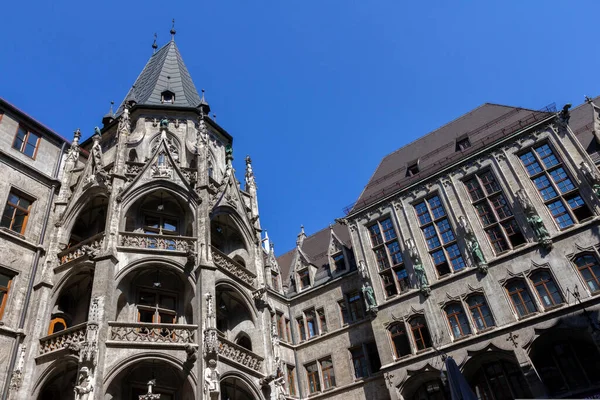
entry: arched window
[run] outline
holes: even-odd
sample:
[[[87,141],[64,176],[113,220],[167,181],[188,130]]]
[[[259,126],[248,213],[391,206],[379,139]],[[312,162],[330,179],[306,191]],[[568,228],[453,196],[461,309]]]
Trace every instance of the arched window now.
[[[422,316],[412,318],[409,322],[413,337],[417,350],[422,350],[431,347],[432,345],[430,334],[424,317]]]
[[[440,379],[434,379],[426,382],[419,386],[414,393],[410,398],[412,400],[444,400],[449,398],[444,391],[444,387]]]
[[[481,331],[495,326],[495,322],[485,299],[484,295],[470,295],[466,300],[474,322],[477,331]]]
[[[506,284],[506,289],[508,293],[515,310],[520,318],[528,315],[537,311],[536,306],[532,298],[529,290],[526,284],[523,280],[517,279],[519,280],[513,280]]]
[[[471,334],[471,330],[469,322],[461,304],[459,303],[453,303],[446,306],[444,310],[446,314],[448,322],[450,326],[453,337],[457,339],[467,335]]]
[[[538,294],[538,296],[544,307],[547,308],[564,303],[563,302],[563,298],[558,288],[552,278],[549,272],[545,271],[535,272],[531,277],[531,279]]]
[[[131,149],[129,153],[128,160],[128,162],[138,162],[138,157],[136,149]]]
[[[579,271],[583,278],[586,282],[590,291],[592,292],[596,292],[600,290],[600,266],[596,258],[592,255],[586,254],[575,259],[575,263],[577,266]]]
[[[411,354],[411,350],[407,334],[403,323],[396,323],[388,328],[390,335],[394,352],[395,357],[398,358]]]
[[[239,336],[236,342],[239,346],[246,348],[248,350],[252,351],[252,344],[250,339],[247,335],[243,334]]]

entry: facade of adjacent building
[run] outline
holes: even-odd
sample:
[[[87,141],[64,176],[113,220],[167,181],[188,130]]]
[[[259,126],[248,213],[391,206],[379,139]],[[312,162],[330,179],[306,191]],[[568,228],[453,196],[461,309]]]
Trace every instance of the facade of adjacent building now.
[[[277,257],[261,225],[252,159],[246,157],[242,183],[233,168],[233,137],[211,117],[209,104],[197,90],[173,39],[153,54],[115,113],[109,112],[87,141],[78,130],[70,143],[5,101],[0,101],[0,155],[2,218],[0,222],[0,381],[3,399],[161,399],[165,400],[360,399],[450,399],[442,360],[452,356],[479,399],[591,397],[600,394],[600,171],[600,109],[592,98],[576,108],[533,110],[487,103],[385,157],[353,206],[331,225],[308,237],[302,227],[293,250]]]

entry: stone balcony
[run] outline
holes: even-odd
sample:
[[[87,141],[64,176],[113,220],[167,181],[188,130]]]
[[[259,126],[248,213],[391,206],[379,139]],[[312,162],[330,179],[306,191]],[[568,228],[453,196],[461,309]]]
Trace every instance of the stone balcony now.
[[[175,324],[164,324],[144,323],[138,322],[134,323],[128,322],[109,322],[109,335],[108,340],[114,344],[132,345],[139,344],[168,344],[183,345],[196,343],[196,339],[197,325]]]
[[[192,237],[141,233],[131,232],[119,232],[119,246],[126,248],[140,249],[145,250],[168,251],[175,251],[188,253],[196,251],[196,238]]]
[[[258,372],[262,372],[264,359],[249,350],[234,343],[222,337],[218,337],[218,352],[219,356],[224,358],[249,369]]]
[[[88,322],[85,322],[47,336],[40,339],[40,346],[39,355],[44,355],[51,352],[63,349],[76,347],[81,342],[85,341]]]
[[[249,271],[237,262],[233,260],[213,246],[211,246],[212,252],[212,258],[215,265],[216,266],[227,274],[232,276],[240,280],[244,283],[254,288],[255,286],[256,275]]]
[[[105,237],[105,233],[101,232],[57,254],[60,261],[60,265],[63,265],[72,261],[76,260],[85,256],[92,256],[99,252],[104,242]]]

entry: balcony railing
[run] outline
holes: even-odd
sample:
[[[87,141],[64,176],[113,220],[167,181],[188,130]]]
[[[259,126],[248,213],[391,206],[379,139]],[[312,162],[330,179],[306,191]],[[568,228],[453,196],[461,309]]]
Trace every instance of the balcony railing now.
[[[68,347],[84,341],[86,337],[87,322],[85,322],[47,336],[40,339],[40,355],[42,355],[50,352]]]
[[[190,251],[195,251],[195,247],[196,239],[192,237],[178,236],[168,235],[150,234],[130,232],[120,232],[120,246],[144,249],[150,249],[176,251],[181,251],[185,252]]]
[[[219,345],[218,352],[220,356],[240,364],[255,371],[261,371],[264,359],[245,348],[242,347],[219,336]]]
[[[101,232],[59,253],[58,254],[60,261],[60,265],[66,264],[71,261],[86,255],[91,255],[100,250],[102,246],[104,241],[105,233]]]
[[[110,331],[109,340],[121,342],[150,343],[173,343],[178,344],[195,343],[195,336],[197,329],[197,325],[173,324],[137,323],[119,322],[109,322]]]
[[[238,278],[249,285],[254,286],[254,283],[256,276],[241,265],[233,260],[213,246],[212,246],[212,257],[215,265],[226,272]]]

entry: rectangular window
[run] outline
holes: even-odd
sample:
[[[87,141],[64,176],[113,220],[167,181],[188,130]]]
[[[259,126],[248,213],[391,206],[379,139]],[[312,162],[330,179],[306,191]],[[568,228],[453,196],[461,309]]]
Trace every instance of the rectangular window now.
[[[276,316],[277,320],[276,322],[277,326],[278,335],[280,339],[285,341],[286,340],[285,333],[285,329],[284,318],[282,313],[277,312]]]
[[[336,271],[340,271],[345,270],[346,266],[345,265],[345,261],[343,252],[342,252],[338,254],[333,256],[333,257],[335,268]]]
[[[298,317],[300,318],[297,318],[297,326],[299,334],[301,341],[305,341],[306,339],[306,333],[305,328],[304,321],[302,317]]]
[[[13,277],[4,273],[0,272],[0,319],[2,319],[3,315],[8,299],[8,295],[10,290]]]
[[[574,224],[592,216],[592,212],[583,200],[559,157],[555,153],[548,143],[533,148],[519,156],[527,172],[560,229],[568,228]]]
[[[291,365],[287,365],[287,380],[288,392],[290,396],[296,396],[295,374],[295,368]]]
[[[300,284],[300,289],[304,289],[310,286],[310,280],[309,273],[308,269],[304,269],[306,270],[301,271],[298,273]]]
[[[378,350],[375,342],[370,342],[365,344],[366,353],[368,358],[371,373],[375,373],[379,371],[381,367],[381,363]]]
[[[309,393],[313,394],[321,391],[319,375],[318,367],[316,362],[305,365],[306,369],[309,387]]]
[[[336,386],[332,360],[330,357],[320,361],[321,368],[323,380],[323,386],[324,390],[332,388]]]
[[[29,131],[23,127],[19,125],[13,144],[13,148],[30,157],[35,159],[39,142],[40,142],[40,136],[34,133]]]
[[[386,294],[389,297],[408,290],[409,286],[409,282],[405,267],[399,242],[391,218],[388,217],[375,223],[368,228],[370,233],[373,249],[380,274],[381,281]]]
[[[356,379],[360,379],[368,376],[368,370],[367,363],[364,352],[362,346],[361,346],[350,349],[352,361],[354,368],[354,374]]]
[[[328,331],[326,319],[324,309],[322,308],[317,310],[317,314],[319,319],[320,330],[322,334],[327,333]]]
[[[271,277],[272,289],[278,291],[279,289],[279,278],[277,273],[272,272],[271,275]]]
[[[307,331],[309,339],[313,337],[318,335],[319,333],[317,325],[316,314],[314,309],[309,310],[305,311],[304,315],[305,315]]]
[[[347,295],[348,300],[349,310],[350,322],[354,322],[364,318],[364,306],[362,297],[359,292],[353,292]]]
[[[285,320],[285,324],[288,341],[291,343],[293,340],[291,332],[291,325],[290,320],[286,318]]]
[[[459,250],[454,233],[439,196],[435,195],[419,203],[414,206],[418,220],[431,256],[439,276],[443,276],[449,274],[451,270],[458,271],[465,267],[464,260]]]
[[[350,321],[348,310],[346,304],[344,300],[340,300],[339,302],[338,300],[338,305],[340,312],[342,324],[342,326],[347,325]]]
[[[464,137],[466,138],[458,139],[456,142],[456,151],[463,151],[471,147],[471,144],[468,137]]]
[[[16,192],[11,190],[0,222],[0,226],[11,230],[20,234],[24,234],[30,211],[33,201]]]
[[[503,192],[492,171],[487,170],[476,174],[464,182],[470,195],[473,206],[477,212],[480,220],[496,254],[509,250],[513,247],[525,243],[525,239],[514,217]]]

